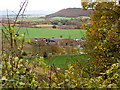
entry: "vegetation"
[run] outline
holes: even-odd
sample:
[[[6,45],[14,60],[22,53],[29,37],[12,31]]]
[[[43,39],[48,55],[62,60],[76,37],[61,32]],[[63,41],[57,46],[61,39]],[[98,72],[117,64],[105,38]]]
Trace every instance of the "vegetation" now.
[[[42,88],[68,88],[66,89],[73,88],[96,88],[94,89],[101,88],[120,88],[120,34],[120,26],[119,28],[120,20],[120,9],[118,6],[111,2],[107,3],[105,2],[101,3],[97,2],[94,6],[93,4],[84,2],[82,6],[86,9],[91,6],[95,9],[94,12],[91,17],[91,25],[83,24],[88,31],[86,32],[87,38],[86,45],[85,49],[88,55],[80,55],[69,56],[72,57],[65,62],[68,64],[66,68],[57,67],[58,63],[61,63],[60,60],[64,60],[68,58],[65,56],[57,56],[54,60],[57,62],[54,62],[49,59],[47,61],[47,52],[43,53],[46,57],[45,58],[38,55],[30,57],[33,59],[33,62],[29,62],[23,55],[27,55],[23,49],[25,41],[25,34],[23,29],[26,29],[24,28],[20,29],[14,26],[20,13],[23,8],[23,13],[27,5],[27,0],[24,0],[26,1],[22,3],[21,8],[12,27],[9,22],[9,18],[7,15],[8,21],[8,25],[7,27],[3,25],[2,34],[2,84],[2,88],[13,88],[11,89],[20,88],[31,88],[35,89]],[[49,60],[50,64],[47,64],[44,62],[48,62]],[[4,47],[7,43],[8,47]],[[67,49],[68,53],[69,53],[69,48]],[[32,42],[28,41],[26,41],[30,43]],[[69,61],[71,62],[73,63],[69,63]]]
[[[62,55],[54,56],[46,58],[44,58],[44,63],[45,61],[46,65],[52,66],[50,65],[55,65],[56,67],[63,68],[67,68],[68,65],[74,63],[74,61],[79,61],[79,63],[86,63],[87,65],[88,61],[88,56],[83,54],[84,55],[80,54],[78,55]],[[33,61],[34,63],[34,58],[25,58],[25,60],[27,60],[32,63]]]
[[[91,10],[84,11],[83,9],[79,8],[65,8],[67,9],[63,9],[59,11],[54,13],[47,16],[47,18],[58,17],[71,17],[69,18],[73,17],[86,16],[90,16],[92,12],[93,14],[93,11]]]
[[[118,6],[111,2],[106,2],[102,3],[97,3],[96,8],[95,6],[94,14],[92,14],[91,19],[91,25],[89,26],[87,26],[88,31],[86,32],[88,39],[86,43],[86,52],[90,55],[91,59],[91,63],[93,64],[93,71],[96,71],[92,73],[96,75],[99,74],[101,72],[105,72],[106,70],[110,68],[111,64],[116,63],[119,61],[120,57],[120,26],[119,27],[120,21],[120,10]]]
[[[87,55],[66,55],[64,56],[55,56],[50,58],[46,58],[45,61],[46,64],[49,65],[53,65],[53,64],[58,67],[62,67],[60,68],[66,67],[70,64],[72,64],[75,60],[77,60],[75,61],[80,60],[80,63],[84,63],[82,62],[87,63],[87,59],[88,59]],[[85,62],[85,60],[86,60],[86,61]]]
[[[44,21],[46,19],[38,18],[25,18],[22,20],[27,21]],[[21,21],[21,19],[18,19],[18,21]]]
[[[76,18],[72,18],[62,17],[54,17],[50,19],[62,20],[65,19],[63,20],[67,19],[65,20],[70,19],[74,19]]]
[[[35,75],[34,69],[35,67],[30,68],[29,63],[24,61],[22,58],[23,49],[24,45],[24,38],[25,40],[24,35],[22,39],[21,36],[21,35],[14,31],[14,26],[11,27],[9,22],[9,18],[7,15],[8,21],[8,29],[7,27],[3,25],[3,28],[5,29],[1,29],[2,31],[2,35],[3,33],[2,38],[2,88],[13,88],[13,89],[15,88],[30,87],[32,88],[36,86]],[[22,6],[19,12],[22,12],[20,11],[25,8],[24,5],[26,6],[28,2],[26,1],[25,1]],[[14,23],[15,24],[17,19],[19,15],[19,13],[18,14]],[[4,45],[5,45],[8,44],[8,48],[4,47]],[[17,43],[19,41],[22,43]],[[7,40],[7,44],[6,42]]]
[[[22,34],[26,33],[26,38],[45,38],[60,37],[62,34],[63,38],[70,38],[68,37],[75,38],[79,38],[84,37],[86,30],[78,29],[59,29],[45,28],[29,28],[21,27],[19,31],[20,34]],[[16,30],[20,27],[15,27],[15,31]]]

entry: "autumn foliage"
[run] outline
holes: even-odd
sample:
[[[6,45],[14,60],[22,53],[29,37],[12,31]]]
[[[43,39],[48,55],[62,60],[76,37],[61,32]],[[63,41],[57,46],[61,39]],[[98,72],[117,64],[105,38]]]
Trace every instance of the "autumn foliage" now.
[[[25,57],[20,57],[24,54],[25,55],[23,48],[25,40],[24,39],[25,33],[24,35],[18,34],[20,33],[15,33],[15,28],[13,27],[8,23],[8,29],[7,27],[3,25],[2,34],[2,66],[1,64],[2,70],[2,74],[1,79],[2,89],[6,89],[9,88],[14,89],[18,88],[39,89],[44,88],[48,89],[61,88],[69,89],[73,88],[77,89],[78,88],[95,88],[93,89],[102,88],[120,88],[120,7],[111,2],[107,3],[106,2],[102,3],[96,3],[96,7],[92,4],[92,8],[94,9],[94,13],[91,16],[91,25],[83,24],[87,30],[86,34],[87,36],[87,40],[85,43],[85,50],[88,55],[91,59],[87,59],[87,62],[80,62],[80,60],[73,61],[71,65],[70,63],[66,68],[60,68],[54,65],[47,65],[44,61],[44,57],[32,56],[34,62],[30,62],[27,58],[26,60]],[[57,53],[61,54],[66,53],[62,51],[63,47],[57,48],[59,47],[52,45],[48,50],[54,54]],[[70,49],[70,47],[66,47],[66,52],[70,54],[69,52],[75,53],[78,51],[75,49]],[[84,7],[91,7],[87,2]],[[5,44],[8,44],[9,47],[5,48]],[[29,40],[27,42],[31,43]],[[8,20],[9,22],[9,17]],[[46,55],[47,57],[47,52]]]
[[[91,16],[91,25],[89,25],[83,24],[85,25],[87,30],[86,34],[88,39],[85,44],[86,46],[86,51],[89,55],[90,56],[91,70],[92,74],[96,75],[100,73],[101,72],[105,72],[105,70],[109,69],[111,65],[112,64],[118,62],[118,61],[120,58],[120,7],[118,6],[113,2],[105,2],[99,3],[101,2],[92,3],[95,4],[91,7],[94,9],[94,13]],[[84,8],[85,9],[89,7],[91,8],[89,4],[84,2],[83,5],[85,5]]]

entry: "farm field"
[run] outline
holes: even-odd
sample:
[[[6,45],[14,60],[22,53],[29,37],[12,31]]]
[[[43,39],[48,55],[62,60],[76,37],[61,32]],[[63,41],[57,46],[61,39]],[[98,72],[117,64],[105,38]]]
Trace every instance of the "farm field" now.
[[[45,63],[48,65],[53,65],[53,64],[58,67],[64,67],[62,68],[67,67],[68,64],[72,64],[74,60],[75,61],[78,60],[78,62],[83,63],[88,63],[87,59],[88,61],[88,56],[86,55],[81,55],[83,54],[79,55],[69,55],[61,56],[57,56],[49,58],[47,58],[45,59]]]
[[[65,20],[74,19],[76,18],[72,18],[62,17],[54,17],[50,19],[60,20],[64,20],[67,19]]]
[[[84,19],[89,18],[90,20],[90,17],[86,16],[82,16],[78,17],[74,17],[72,18],[66,17],[53,17],[50,19],[59,20],[65,20],[76,19],[80,19],[80,18]]]
[[[79,55],[69,55],[55,56],[47,58],[44,59],[44,62],[48,65],[53,65],[53,64],[58,67],[63,68],[67,67],[67,65],[72,64],[74,60],[75,61],[79,60],[77,61],[84,65],[85,64],[89,63],[88,62],[88,56],[86,55],[81,54]],[[29,59],[30,62],[34,61],[32,60],[34,59]]]
[[[43,18],[39,18],[37,17],[35,18],[24,18],[23,17],[23,21],[41,21],[54,20],[64,20],[77,19],[75,18],[62,17],[54,17],[47,19]],[[22,18],[19,18],[18,21],[21,21],[22,19]]]
[[[35,18],[25,18],[22,20],[27,21],[39,21],[52,20],[66,20],[75,19],[79,19],[80,17],[85,18],[89,18],[86,16],[82,16],[78,17],[74,17],[72,18],[66,17],[53,17],[48,19],[42,18],[37,18],[39,17]],[[19,22],[21,19],[18,19]]]
[[[77,29],[60,29],[46,28],[29,28],[21,27],[19,31],[20,34],[26,33],[26,38],[45,38],[60,37],[62,34],[63,38],[78,38],[78,39],[83,37],[87,35],[85,35],[86,31],[87,30]],[[18,30],[19,27],[15,27],[15,30]]]

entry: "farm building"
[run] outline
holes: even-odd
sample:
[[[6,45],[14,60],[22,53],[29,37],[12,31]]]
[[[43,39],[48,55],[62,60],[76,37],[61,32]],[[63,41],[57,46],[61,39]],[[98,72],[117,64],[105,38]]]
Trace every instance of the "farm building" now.
[[[73,39],[62,39],[56,42],[58,46],[65,46],[63,47],[67,46],[72,45],[77,45],[77,42]]]
[[[40,45],[40,46],[48,44],[51,45],[64,46],[62,47],[70,46],[79,47],[77,46],[82,47],[84,46],[84,41],[85,41],[87,40],[79,39],[69,39],[55,38],[49,38],[51,39],[42,38],[44,39],[36,38],[34,39],[35,43],[36,44]]]

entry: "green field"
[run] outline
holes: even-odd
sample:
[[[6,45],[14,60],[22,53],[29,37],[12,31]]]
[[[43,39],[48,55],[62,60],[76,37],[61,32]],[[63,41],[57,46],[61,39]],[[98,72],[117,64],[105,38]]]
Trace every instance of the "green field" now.
[[[47,58],[44,59],[44,62],[48,65],[53,65],[53,64],[58,67],[62,68],[67,67],[67,65],[75,63],[73,62],[76,61],[84,66],[84,65],[88,64],[88,55],[85,55],[81,54],[79,55],[69,55],[55,56]],[[25,58],[31,62],[33,62],[34,59]]]
[[[45,59],[45,63],[48,65],[53,65],[54,63],[55,66],[62,67],[67,67],[68,64],[72,64],[74,60],[75,61],[78,60],[78,62],[82,63],[80,64],[84,64],[88,63],[88,56],[86,55],[81,55],[83,54],[79,55],[71,55],[61,56],[57,56]]]
[[[60,20],[64,20],[67,19],[67,20],[71,19],[75,19],[76,18],[72,18],[64,17],[54,17],[50,19]]]
[[[45,18],[23,18],[23,22],[24,21],[46,21],[46,20]],[[76,18],[63,17],[53,17],[49,19],[46,19],[49,20],[67,20],[74,19]],[[18,21],[21,21],[22,19],[18,19]]]
[[[21,27],[19,31],[20,34],[26,33],[26,38],[45,38],[60,37],[62,34],[63,38],[78,38],[78,39],[85,36],[86,30],[78,29],[60,29],[46,28],[29,28]],[[19,27],[15,27],[15,30],[19,29],[17,28]]]

